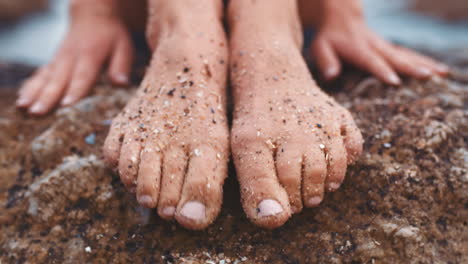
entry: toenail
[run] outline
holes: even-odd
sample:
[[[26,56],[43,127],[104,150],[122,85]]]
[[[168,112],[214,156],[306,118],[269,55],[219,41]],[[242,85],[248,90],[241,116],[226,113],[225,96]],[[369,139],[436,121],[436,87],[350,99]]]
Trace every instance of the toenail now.
[[[320,204],[322,200],[322,198],[318,196],[314,196],[316,197],[311,197],[308,201],[308,206],[316,206]]]
[[[39,103],[34,105],[30,108],[30,112],[34,113],[38,113],[43,112],[45,108],[44,107],[41,103]]]
[[[162,210],[162,214],[169,217],[174,215],[175,211],[175,207],[171,206],[167,207],[166,207]]]
[[[329,188],[327,188],[331,191],[337,190],[340,186],[342,184],[338,183],[333,183],[333,182],[329,184]]]
[[[271,199],[267,199],[260,202],[257,209],[257,213],[259,217],[263,217],[275,215],[281,213],[283,210],[282,206],[276,201]]]
[[[326,77],[329,78],[335,77],[338,73],[338,68],[336,67],[331,67],[327,69],[325,73]]]
[[[185,203],[181,210],[180,209],[180,214],[185,217],[194,220],[202,220],[206,218],[206,206],[201,203],[197,201],[190,201],[186,203]]]
[[[65,106],[70,104],[72,103],[74,99],[70,96],[66,96],[61,102],[61,104]]]
[[[148,195],[141,195],[143,196],[138,196],[137,199],[139,203],[140,204],[146,207],[151,207],[153,205],[153,201],[152,197],[151,197]]]
[[[127,75],[123,74],[118,74],[114,76],[115,80],[116,81],[121,84],[126,84],[128,83],[128,79]]]

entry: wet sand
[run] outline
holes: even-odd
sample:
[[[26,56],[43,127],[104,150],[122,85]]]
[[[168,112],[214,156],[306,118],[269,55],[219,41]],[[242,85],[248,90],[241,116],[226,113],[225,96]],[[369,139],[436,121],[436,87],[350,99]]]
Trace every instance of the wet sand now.
[[[213,225],[204,231],[187,231],[175,223],[162,221],[155,212],[139,207],[133,196],[125,191],[117,175],[104,167],[100,150],[111,118],[122,108],[134,90],[122,89],[103,84],[97,86],[93,95],[75,106],[62,109],[46,118],[28,118],[13,107],[18,81],[31,70],[4,64],[0,69],[1,81],[0,96],[0,262],[7,263],[309,263],[468,263],[467,217],[468,154],[466,140],[468,136],[466,106],[468,83],[467,61],[454,60],[459,53],[440,55],[448,61],[457,61],[460,66],[458,74],[447,79],[436,78],[428,81],[406,80],[401,88],[390,87],[349,68],[343,78],[327,86],[330,92],[354,114],[366,140],[364,153],[359,161],[349,169],[345,182],[337,192],[327,195],[323,204],[293,217],[284,227],[271,231],[259,229],[248,221],[241,209],[233,166],[225,187],[224,205],[221,214]]]

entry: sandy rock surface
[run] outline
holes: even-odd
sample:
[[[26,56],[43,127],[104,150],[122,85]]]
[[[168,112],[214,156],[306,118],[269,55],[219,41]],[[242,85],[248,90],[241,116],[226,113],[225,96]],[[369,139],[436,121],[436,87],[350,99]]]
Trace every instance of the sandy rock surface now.
[[[359,161],[349,169],[345,182],[337,192],[327,195],[323,204],[293,217],[284,227],[271,231],[261,230],[249,223],[241,209],[237,183],[232,169],[226,184],[223,210],[215,223],[205,231],[187,231],[175,223],[162,221],[155,212],[138,206],[133,196],[125,191],[117,175],[104,167],[100,150],[112,117],[123,107],[133,91],[99,85],[92,96],[73,107],[64,108],[45,118],[30,118],[14,109],[15,92],[13,72],[21,72],[17,67],[3,74],[11,79],[0,91],[0,263],[364,263],[468,263],[468,165],[468,129],[467,108],[468,82],[466,70],[460,69],[456,75],[448,79],[437,78],[427,81],[407,80],[401,88],[388,87],[376,80],[357,73],[350,73],[340,81],[330,85],[330,92],[354,114],[366,140],[364,153]]]

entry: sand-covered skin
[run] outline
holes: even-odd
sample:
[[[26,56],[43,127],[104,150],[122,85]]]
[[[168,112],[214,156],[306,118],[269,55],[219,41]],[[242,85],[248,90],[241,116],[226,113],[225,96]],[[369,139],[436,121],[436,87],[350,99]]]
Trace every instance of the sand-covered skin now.
[[[321,205],[294,216],[282,227],[273,231],[259,229],[246,218],[241,208],[238,186],[232,169],[224,189],[223,208],[217,220],[205,231],[188,231],[174,222],[166,222],[159,218],[156,212],[139,207],[133,195],[126,191],[118,176],[103,168],[101,149],[111,118],[118,113],[133,90],[122,90],[99,84],[95,94],[79,104],[42,119],[27,118],[16,112],[14,105],[14,87],[0,88],[0,230],[0,260],[4,263],[80,263],[89,262],[120,263],[124,262],[145,263],[339,263],[355,261],[359,263],[436,263],[463,263],[468,261],[466,230],[467,208],[467,146],[463,139],[467,137],[466,96],[468,90],[466,74],[460,71],[456,79],[465,81],[435,79],[425,82],[409,80],[399,89],[383,85],[377,80],[348,72],[341,82],[334,83],[330,88],[343,88],[331,94],[353,113],[365,139],[364,153],[354,166],[349,168],[345,181],[337,192],[328,194]]]

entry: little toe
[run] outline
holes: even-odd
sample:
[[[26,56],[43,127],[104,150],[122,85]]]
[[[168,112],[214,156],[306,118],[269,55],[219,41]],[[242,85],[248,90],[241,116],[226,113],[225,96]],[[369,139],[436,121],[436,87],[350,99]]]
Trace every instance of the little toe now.
[[[302,191],[304,203],[305,207],[314,207],[319,205],[323,199],[324,195],[324,191],[325,181],[327,173],[327,166],[324,154],[321,148],[322,145],[318,144],[313,146],[305,151],[304,160],[303,180],[302,184]]]
[[[120,154],[121,145],[123,141],[124,137],[124,132],[122,128],[122,124],[119,117],[115,117],[113,121],[108,134],[103,145],[103,152],[104,160],[107,166],[111,168],[115,168],[117,167]]]
[[[286,191],[288,195],[289,199],[290,206],[293,213],[298,213],[302,210],[301,183],[301,175],[303,159],[303,155],[298,145],[289,145],[287,146],[282,146],[277,149],[276,158],[276,168],[278,175],[279,181]]]
[[[227,160],[224,154],[220,156],[213,148],[206,146],[200,146],[192,151],[185,180],[182,191],[182,195],[177,208],[176,217],[177,221],[185,227],[192,229],[201,229],[206,227],[213,222],[219,213],[221,208],[223,191],[222,187],[227,174]]]
[[[163,159],[163,164],[162,175],[158,205],[158,213],[161,218],[168,220],[173,219],[177,205],[179,202],[181,195],[183,183],[187,166],[187,156],[183,149],[178,147],[170,147],[164,152]]]
[[[352,124],[344,125],[341,128],[341,134],[343,138],[347,154],[347,163],[350,164],[357,160],[361,154],[363,150],[363,138],[361,133],[358,127],[352,121]]]
[[[137,134],[129,133],[125,135],[123,143],[121,149],[119,161],[119,172],[121,180],[126,187],[132,192],[136,191],[137,176],[138,172],[140,159],[141,143]]]
[[[338,189],[344,179],[346,173],[347,165],[347,156],[342,137],[338,136],[331,139],[329,143],[326,145],[325,152],[325,159],[327,163],[327,172],[328,174],[326,179],[325,184],[327,191],[334,191]]]
[[[233,155],[241,191],[242,204],[245,212],[249,219],[256,225],[266,228],[275,228],[284,224],[291,215],[291,211],[287,194],[284,188],[280,184],[276,175],[275,166],[272,153],[268,147],[262,144],[248,140],[245,142],[241,140],[239,144],[233,143]]]
[[[139,166],[137,184],[137,199],[139,203],[143,206],[150,208],[156,207],[159,194],[160,183],[161,169],[161,157],[160,153],[155,150],[150,146],[144,149],[141,153],[141,158]]]

